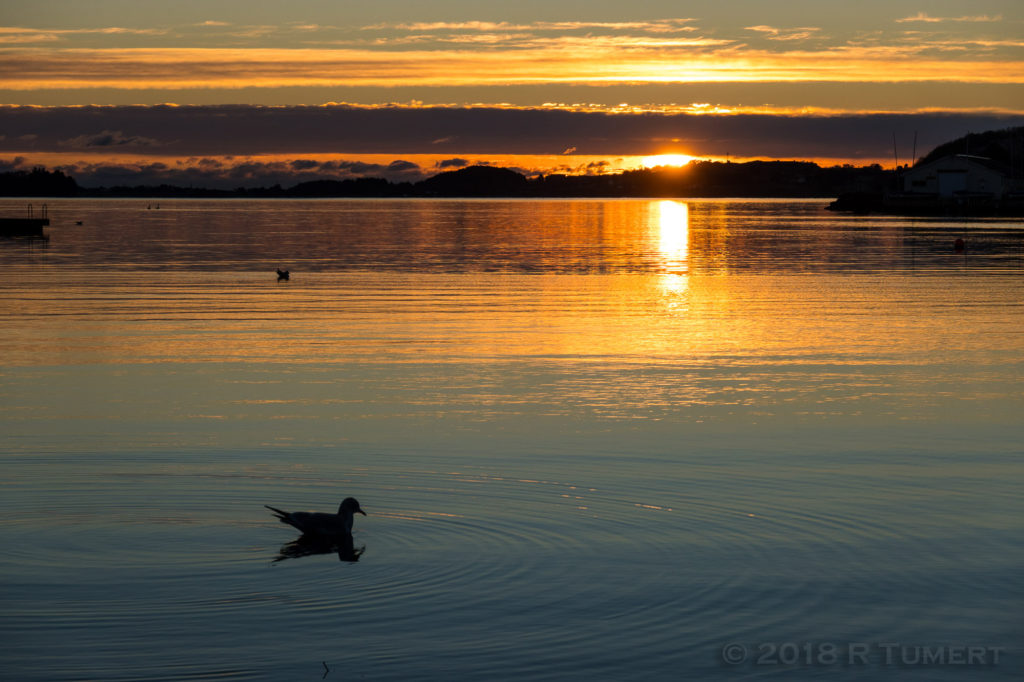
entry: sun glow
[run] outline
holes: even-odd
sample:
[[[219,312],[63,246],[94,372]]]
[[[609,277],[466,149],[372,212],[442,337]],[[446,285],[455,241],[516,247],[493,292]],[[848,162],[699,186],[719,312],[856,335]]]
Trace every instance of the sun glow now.
[[[692,161],[694,157],[688,155],[678,154],[663,154],[643,157],[642,164],[644,168],[652,168],[666,166],[680,167],[685,165]]]

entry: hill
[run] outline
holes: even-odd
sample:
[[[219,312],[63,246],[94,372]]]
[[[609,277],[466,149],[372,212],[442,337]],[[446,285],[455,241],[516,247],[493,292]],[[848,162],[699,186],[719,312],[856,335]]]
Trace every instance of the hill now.
[[[940,145],[921,158],[917,163],[925,163],[950,155],[963,154],[985,157],[1019,172],[1024,164],[1024,127],[1013,127],[1000,130],[989,131],[981,133],[971,133]]]
[[[416,193],[421,196],[462,197],[516,197],[529,195],[529,184],[527,178],[521,174],[509,169],[489,166],[471,166],[457,170],[441,173],[415,184]]]

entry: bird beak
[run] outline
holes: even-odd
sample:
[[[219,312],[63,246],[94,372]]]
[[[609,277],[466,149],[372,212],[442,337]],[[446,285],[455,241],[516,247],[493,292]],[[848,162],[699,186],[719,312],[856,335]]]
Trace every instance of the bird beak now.
[[[358,508],[357,512],[365,516],[366,516],[366,514],[363,510],[359,509]]]

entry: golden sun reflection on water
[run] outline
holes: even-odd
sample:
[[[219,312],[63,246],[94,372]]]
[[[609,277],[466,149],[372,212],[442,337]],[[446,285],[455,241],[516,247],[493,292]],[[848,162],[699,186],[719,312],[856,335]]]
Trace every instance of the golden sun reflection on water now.
[[[689,213],[688,204],[670,200],[663,200],[657,204],[659,250],[665,261],[666,270],[673,273],[686,272],[688,268],[689,246]]]
[[[687,296],[689,288],[689,209],[688,204],[670,200],[663,200],[657,204],[657,225],[652,227],[652,231],[658,235],[658,250],[664,261],[665,274],[660,276],[659,283],[663,295],[668,302],[669,307],[676,311],[687,308]]]
[[[964,410],[957,386],[975,386],[971,399],[993,424],[1019,420],[1020,403],[1014,359],[1020,357],[1019,322],[1007,312],[1021,296],[1017,273],[956,279],[958,305],[949,305],[949,269],[905,273],[891,226],[878,231],[877,263],[890,269],[861,271],[864,231],[823,222],[804,205],[647,200],[550,202],[290,202],[253,205],[177,203],[156,213],[130,202],[94,203],[82,228],[57,231],[44,261],[15,267],[3,284],[0,317],[15,322],[0,344],[5,365],[0,382],[0,426],[29,438],[48,438],[43,422],[70,429],[89,422],[98,439],[129,422],[162,444],[168,438],[240,442],[259,431],[261,442],[335,442],[338,437],[375,439],[394,425],[457,424],[459,428],[548,417],[593,426],[615,421],[710,423],[734,419],[796,421],[820,418],[946,420]],[[292,265],[292,280],[281,284],[267,262]],[[78,253],[116,266],[99,270]],[[107,247],[111,233],[130,236]]]

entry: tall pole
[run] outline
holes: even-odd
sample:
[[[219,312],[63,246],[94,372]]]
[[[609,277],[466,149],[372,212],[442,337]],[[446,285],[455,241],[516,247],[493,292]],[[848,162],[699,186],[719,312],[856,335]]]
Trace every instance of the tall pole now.
[[[893,131],[893,147],[895,164],[894,173],[894,183],[896,192],[901,192],[902,190],[900,185],[899,166],[895,131]]]

